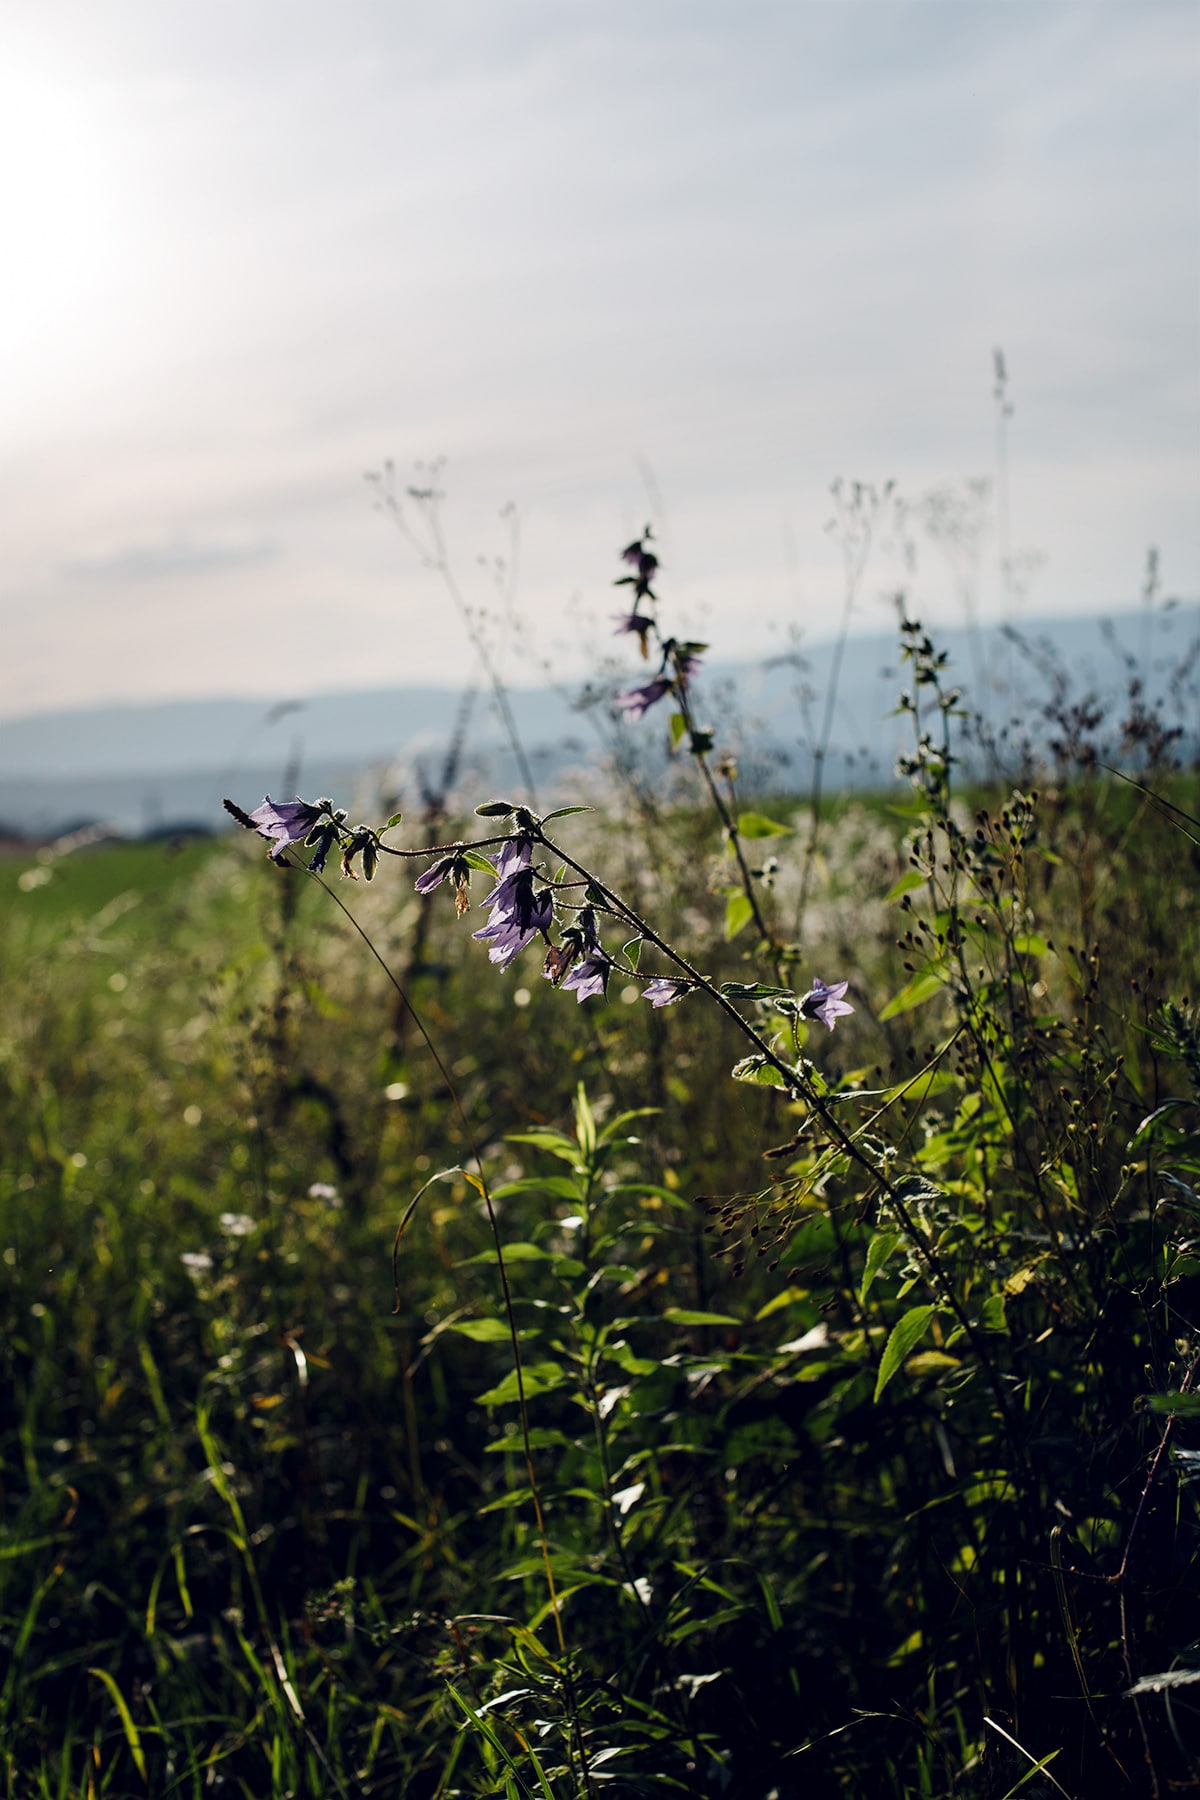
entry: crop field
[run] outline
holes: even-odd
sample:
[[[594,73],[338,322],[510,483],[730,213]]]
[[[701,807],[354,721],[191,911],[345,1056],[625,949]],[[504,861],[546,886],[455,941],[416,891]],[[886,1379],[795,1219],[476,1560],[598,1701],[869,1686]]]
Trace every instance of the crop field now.
[[[118,845],[0,861],[0,1644],[0,1791],[12,1800],[117,1796],[702,1796],[709,1800],[812,1796],[1162,1796],[1193,1791],[1200,1768],[1200,1060],[1197,781],[1145,730],[1114,774],[1086,749],[1086,721],[1043,764],[968,785],[949,753],[964,725],[935,650],[914,627],[905,640],[915,743],[904,782],[862,799],[748,795],[691,710],[697,647],[662,641],[661,695],[676,707],[667,773],[620,767],[569,817],[479,795],[361,831],[318,802],[244,832],[201,843]]]

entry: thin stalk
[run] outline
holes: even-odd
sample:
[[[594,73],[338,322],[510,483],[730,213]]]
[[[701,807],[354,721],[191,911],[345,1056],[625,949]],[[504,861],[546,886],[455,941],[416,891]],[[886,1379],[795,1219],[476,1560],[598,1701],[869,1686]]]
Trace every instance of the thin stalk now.
[[[533,1463],[528,1408],[518,1327],[499,1223],[478,1144],[456,1086],[420,1014],[360,922],[323,878],[308,871],[347,919],[407,1009],[422,1038],[441,1077],[458,1119],[477,1171],[477,1187],[483,1199],[494,1246],[514,1364],[525,1469],[534,1510],[544,1572],[556,1634],[565,1693],[586,1790],[590,1796],[593,1792],[568,1660],[566,1643],[539,1487]]]

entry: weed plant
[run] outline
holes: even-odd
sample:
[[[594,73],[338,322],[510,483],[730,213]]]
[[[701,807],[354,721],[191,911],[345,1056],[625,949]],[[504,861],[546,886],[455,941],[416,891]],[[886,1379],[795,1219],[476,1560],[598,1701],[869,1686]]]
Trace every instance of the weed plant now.
[[[676,775],[635,785],[611,812],[548,816],[502,800],[455,819],[441,797],[413,847],[320,801],[233,810],[272,841],[265,864],[247,838],[166,854],[121,848],[1,870],[0,1237],[3,1319],[0,1767],[7,1796],[169,1795],[628,1796],[1155,1796],[1193,1791],[1200,1759],[1196,1482],[1200,1468],[1200,1021],[1195,1010],[1197,786],[1151,732],[1132,782],[1070,745],[1034,787],[958,789],[959,702],[937,648],[914,623],[902,627],[913,738],[906,788],[867,805],[746,799],[695,698],[700,647],[659,631],[650,537],[627,551],[628,635],[649,653],[644,677],[619,702],[628,722],[668,701]]]

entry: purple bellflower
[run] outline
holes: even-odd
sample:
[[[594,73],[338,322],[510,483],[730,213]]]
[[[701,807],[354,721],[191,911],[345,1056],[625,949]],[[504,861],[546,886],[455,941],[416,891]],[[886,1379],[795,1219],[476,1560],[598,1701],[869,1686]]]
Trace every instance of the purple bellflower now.
[[[636,598],[653,598],[651,583],[659,565],[657,556],[645,547],[645,538],[634,541],[622,551],[621,560],[630,565],[637,572],[633,575],[620,578],[617,585],[633,585]]]
[[[576,992],[578,1002],[582,1003],[587,997],[605,995],[609,975],[612,965],[609,958],[599,948],[585,955],[561,982],[562,989],[570,989]]]
[[[456,859],[452,856],[446,856],[434,864],[418,877],[414,885],[417,893],[424,896],[434,891],[450,874]]]
[[[269,855],[276,861],[290,845],[304,841],[309,836],[321,815],[318,807],[302,801],[275,803],[266,796],[262,805],[247,815],[260,835],[273,842]]]
[[[667,978],[654,978],[644,989],[641,997],[657,1009],[661,1008],[678,1000],[688,991],[688,984]]]
[[[671,682],[662,676],[648,682],[632,688],[618,696],[614,703],[616,709],[632,721],[640,719],[650,707],[658,702],[671,688]]]
[[[497,884],[481,904],[491,909],[488,923],[473,934],[475,938],[489,942],[489,959],[504,970],[540,931],[544,937],[554,920],[553,892],[547,887],[534,893],[534,872],[531,865],[533,844],[530,839],[517,837],[506,841],[496,861]]]
[[[818,1019],[831,1030],[835,1027],[837,1017],[852,1014],[856,1009],[844,999],[848,984],[847,980],[828,985],[819,978],[814,978],[814,987],[800,1000],[800,1012],[807,1018]]]
[[[455,891],[456,914],[461,918],[469,908],[469,888],[470,866],[462,855],[455,853],[442,858],[418,877],[414,885],[417,892],[425,898],[447,879],[451,881]]]
[[[677,679],[681,687],[686,687],[701,666],[702,656],[692,649],[681,648],[676,652],[675,663]]]
[[[602,949],[596,928],[595,913],[592,907],[586,905],[578,914],[574,923],[563,929],[560,945],[549,948],[542,975],[554,985],[575,991],[580,1004],[587,997],[604,995],[612,965],[611,960]]]
[[[641,655],[643,659],[647,659],[649,652],[648,635],[655,625],[655,621],[651,616],[635,611],[621,615],[616,620],[616,634],[634,634],[638,636]]]

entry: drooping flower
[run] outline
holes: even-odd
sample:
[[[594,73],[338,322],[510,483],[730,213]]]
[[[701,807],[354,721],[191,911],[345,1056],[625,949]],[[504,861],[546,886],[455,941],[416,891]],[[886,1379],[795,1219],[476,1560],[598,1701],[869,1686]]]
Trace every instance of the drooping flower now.
[[[473,934],[476,939],[490,941],[489,960],[505,970],[514,959],[539,933],[545,936],[554,921],[553,892],[547,887],[534,894],[532,871],[519,872],[514,879],[522,883],[522,888],[511,911],[502,912],[494,908],[488,924]]]
[[[848,984],[848,980],[828,985],[819,978],[814,978],[813,988],[800,1000],[800,1010],[804,1017],[818,1019],[831,1030],[835,1027],[836,1017],[852,1014],[856,1009],[844,999]]]
[[[602,950],[597,930],[594,908],[585,905],[570,924],[562,931],[560,943],[548,949],[542,973],[554,985],[575,990],[580,1001],[590,994],[605,992],[611,962]]]
[[[588,953],[579,961],[561,983],[562,988],[575,990],[579,1004],[589,997],[605,995],[609,975],[612,965],[610,959],[600,949]]]
[[[373,879],[378,863],[378,841],[376,833],[369,826],[359,825],[342,845],[341,872],[346,879],[357,880],[357,874],[354,865],[355,858],[361,856],[363,872],[368,881]]]
[[[469,908],[470,865],[460,853],[455,853],[442,858],[423,873],[415,882],[415,890],[424,897],[430,894],[448,878],[455,889],[456,916],[462,917]]]
[[[417,893],[424,896],[432,892],[449,876],[456,860],[455,856],[449,855],[435,863],[418,877],[414,885]]]
[[[648,983],[641,996],[657,1009],[673,1003],[683,997],[689,990],[689,984],[668,978],[656,978]]]
[[[675,654],[675,666],[677,680],[681,687],[686,687],[701,666],[702,658],[698,650],[690,646],[678,648]]]
[[[529,838],[515,837],[507,840],[496,860],[497,884],[482,903],[491,912],[487,924],[473,934],[475,938],[489,942],[489,959],[503,969],[540,933],[545,936],[554,919],[553,892],[546,886],[535,893],[532,860],[532,842]]]
[[[655,626],[655,620],[649,615],[640,613],[635,610],[629,613],[618,616],[616,620],[616,634],[637,634],[641,655],[644,660],[649,656],[648,634]]]
[[[294,802],[274,803],[267,795],[262,805],[247,815],[260,835],[272,842],[271,857],[277,860],[289,845],[303,841],[309,836],[321,815],[322,809],[298,799]]]
[[[616,585],[634,585],[636,598],[653,598],[650,584],[659,565],[657,556],[644,546],[649,534],[648,530],[642,539],[635,540],[622,551],[621,560],[633,567],[637,574],[620,578]]]
[[[618,696],[614,703],[616,709],[632,721],[639,719],[671,689],[671,682],[662,676],[648,682],[632,688]]]

